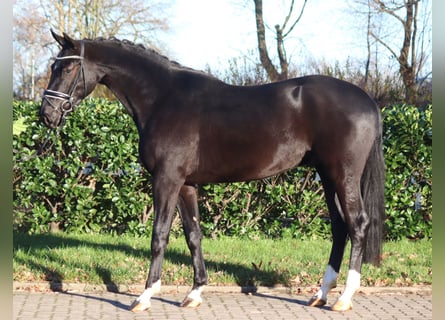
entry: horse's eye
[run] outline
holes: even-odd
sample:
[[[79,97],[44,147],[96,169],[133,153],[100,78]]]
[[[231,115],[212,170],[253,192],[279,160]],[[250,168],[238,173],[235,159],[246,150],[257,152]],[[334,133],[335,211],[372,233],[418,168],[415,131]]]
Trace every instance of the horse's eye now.
[[[63,69],[64,73],[69,74],[72,72],[73,68],[73,66],[67,66],[64,70]]]
[[[69,74],[74,70],[75,64],[76,63],[71,62],[67,64],[66,64],[63,69],[63,71],[65,74]]]

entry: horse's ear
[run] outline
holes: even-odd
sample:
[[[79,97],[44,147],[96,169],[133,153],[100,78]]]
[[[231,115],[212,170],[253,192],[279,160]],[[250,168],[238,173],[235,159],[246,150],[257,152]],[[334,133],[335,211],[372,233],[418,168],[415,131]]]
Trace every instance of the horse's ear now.
[[[63,47],[64,45],[64,38],[56,33],[55,33],[53,29],[50,29],[51,33],[53,37],[57,42],[58,44],[59,42],[59,45]]]
[[[75,40],[74,40],[65,33],[63,33],[63,36],[59,35],[56,33],[51,29],[51,33],[53,37],[62,48],[67,49],[75,48]]]
[[[65,47],[63,48],[75,48],[76,46],[76,41],[69,36],[64,32],[63,34],[65,42]]]

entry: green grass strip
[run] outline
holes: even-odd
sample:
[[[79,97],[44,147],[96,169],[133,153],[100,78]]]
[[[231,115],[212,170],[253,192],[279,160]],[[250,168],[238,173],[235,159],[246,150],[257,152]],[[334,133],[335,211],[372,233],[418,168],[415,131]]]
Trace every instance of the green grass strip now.
[[[14,280],[26,282],[43,281],[73,283],[104,284],[124,284],[128,285],[145,283],[150,257],[150,239],[121,236],[58,233],[54,234],[30,235],[16,233],[14,237],[13,264]],[[242,239],[234,238],[203,239],[203,248],[205,260],[209,275],[209,284],[214,285],[269,286],[282,285],[296,287],[314,286],[320,283],[326,266],[332,242],[325,240],[267,239]],[[406,286],[432,284],[432,240],[421,240],[415,241],[404,240],[385,243],[382,266],[378,268],[365,264],[362,271],[362,286]],[[171,238],[166,254],[163,267],[162,283],[172,285],[191,285],[193,281],[193,274],[190,254],[183,238]],[[342,268],[339,283],[344,284],[349,254],[348,246]]]

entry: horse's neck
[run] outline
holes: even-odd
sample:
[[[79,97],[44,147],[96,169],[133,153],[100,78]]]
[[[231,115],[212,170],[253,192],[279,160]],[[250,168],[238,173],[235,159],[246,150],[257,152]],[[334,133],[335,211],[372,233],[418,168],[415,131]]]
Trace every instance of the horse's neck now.
[[[114,94],[117,98],[126,108],[128,112],[133,118],[140,131],[144,127],[153,109],[156,99],[163,95],[168,81],[168,71],[162,72],[159,66],[155,65],[151,66],[156,69],[156,79],[154,79],[155,72],[143,72],[150,69],[149,61],[143,66],[137,63],[132,64],[127,61],[119,65],[110,65],[101,83],[108,87]]]

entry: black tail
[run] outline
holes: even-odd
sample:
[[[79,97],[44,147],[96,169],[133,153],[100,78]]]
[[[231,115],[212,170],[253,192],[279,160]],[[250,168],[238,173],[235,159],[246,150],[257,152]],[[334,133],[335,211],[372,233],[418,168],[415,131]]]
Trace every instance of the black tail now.
[[[361,187],[365,210],[370,218],[370,225],[367,233],[363,259],[363,262],[367,263],[371,263],[375,265],[380,265],[381,259],[381,252],[384,235],[385,205],[384,200],[385,196],[384,192],[385,178],[385,165],[382,148],[382,137],[380,133],[375,141],[367,161],[361,180]]]

